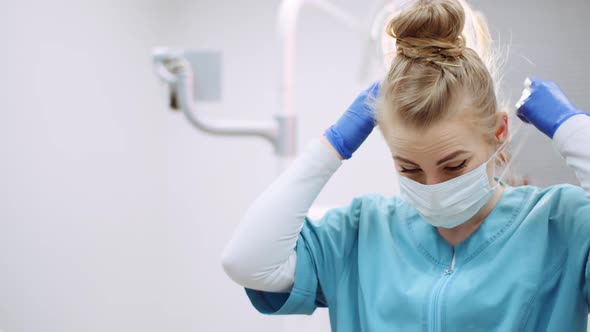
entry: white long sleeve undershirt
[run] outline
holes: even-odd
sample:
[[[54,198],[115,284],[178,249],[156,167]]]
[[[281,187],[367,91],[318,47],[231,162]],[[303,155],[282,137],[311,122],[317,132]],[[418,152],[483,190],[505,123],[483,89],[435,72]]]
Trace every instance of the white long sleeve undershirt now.
[[[590,116],[583,114],[579,114],[570,118],[561,125],[554,134],[553,143],[564,159],[569,167],[573,169],[581,186],[585,191],[587,196],[590,197]]]
[[[259,196],[242,218],[222,256],[222,265],[227,275],[241,286],[259,290],[275,292],[289,292],[294,282],[296,259],[295,246],[306,215],[313,202],[331,177],[343,163],[330,149],[318,140],[306,148],[290,167],[277,178],[266,191]],[[569,166],[574,170],[581,185],[590,197],[590,117],[585,115],[576,115],[563,123],[554,135],[553,142]]]
[[[242,286],[259,290],[279,292],[290,291],[294,281],[296,258],[295,246],[306,216],[312,204],[328,181],[343,163],[330,148],[317,139],[305,149],[295,160],[255,201],[242,218],[222,256],[222,265],[227,275]]]

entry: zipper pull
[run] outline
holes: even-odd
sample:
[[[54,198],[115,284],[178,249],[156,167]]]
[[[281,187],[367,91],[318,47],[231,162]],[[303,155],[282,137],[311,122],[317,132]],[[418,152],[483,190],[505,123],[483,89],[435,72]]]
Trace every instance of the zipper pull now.
[[[444,272],[445,275],[449,275],[453,273],[454,268],[455,264],[455,251],[453,247],[453,249],[452,258],[450,267],[444,271]]]

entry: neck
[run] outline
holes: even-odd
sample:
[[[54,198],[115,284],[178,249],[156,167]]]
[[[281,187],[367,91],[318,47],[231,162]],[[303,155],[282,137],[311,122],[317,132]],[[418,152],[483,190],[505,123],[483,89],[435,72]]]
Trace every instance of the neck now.
[[[466,239],[482,224],[493,209],[504,191],[504,186],[499,185],[498,189],[486,204],[478,211],[479,212],[466,222],[453,228],[436,227],[439,233],[447,242],[453,246],[455,246]]]

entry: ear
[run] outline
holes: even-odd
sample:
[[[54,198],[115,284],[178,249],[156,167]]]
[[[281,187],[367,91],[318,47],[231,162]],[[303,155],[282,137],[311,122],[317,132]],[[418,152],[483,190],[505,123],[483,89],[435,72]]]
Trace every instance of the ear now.
[[[495,136],[498,141],[498,143],[502,144],[503,143],[507,140],[508,136],[508,116],[506,112],[498,112],[496,115],[496,129]]]
[[[495,131],[496,148],[497,148],[507,141],[508,137],[508,116],[506,112],[498,112],[496,115],[496,126],[495,124],[496,132]],[[502,166],[506,165],[508,162],[508,156],[506,152],[503,148],[500,152],[499,150],[498,158],[496,161],[497,165]]]

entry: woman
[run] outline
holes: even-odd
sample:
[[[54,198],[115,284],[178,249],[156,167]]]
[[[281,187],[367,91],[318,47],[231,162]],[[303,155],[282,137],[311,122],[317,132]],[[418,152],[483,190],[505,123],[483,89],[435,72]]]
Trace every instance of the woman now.
[[[583,189],[570,185],[556,185],[544,189],[531,186],[512,187],[495,177],[495,162],[507,160],[502,156],[508,133],[507,115],[499,110],[491,75],[481,58],[473,49],[466,47],[462,35],[465,17],[463,7],[455,0],[421,0],[395,17],[388,26],[388,32],[396,39],[397,53],[386,78],[360,94],[341,118],[259,197],[246,214],[224,252],[223,267],[229,276],[244,287],[254,306],[264,314],[311,314],[317,306],[328,307],[333,331],[586,331],[589,298],[590,202]],[[373,194],[355,198],[349,206],[330,210],[320,221],[312,221],[304,216],[322,188],[344,160],[349,158],[372,131],[376,121],[386,141],[400,177],[401,197],[389,197]],[[586,192],[590,192],[590,117],[573,106],[554,82],[531,80],[518,110],[519,117],[548,135],[577,175]]]

